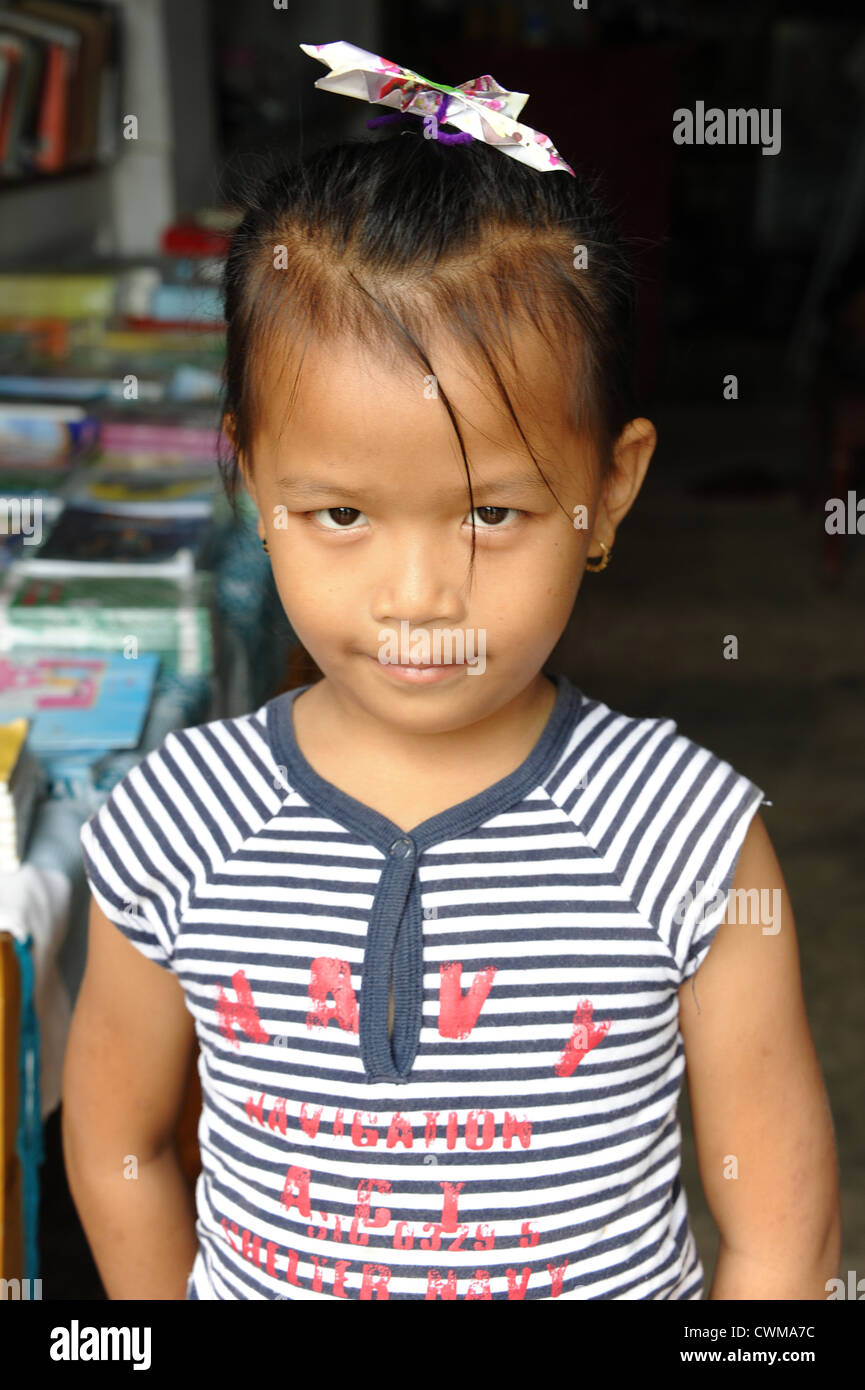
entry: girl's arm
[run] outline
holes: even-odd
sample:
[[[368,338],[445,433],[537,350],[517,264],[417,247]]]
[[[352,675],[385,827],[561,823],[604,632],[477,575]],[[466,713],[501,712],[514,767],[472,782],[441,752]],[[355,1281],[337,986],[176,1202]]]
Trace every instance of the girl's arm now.
[[[75,1008],[64,1062],[62,1124],[63,1146],[70,1189],[109,1299],[182,1300],[197,1249],[194,1197],[180,1168],[174,1134],[190,1077],[194,1050],[194,1025],[177,978],[141,954],[91,902],[87,966]]]
[[[734,890],[759,890],[750,898],[731,896],[725,918],[700,969],[679,989],[680,1025],[685,1047],[689,1095],[703,1189],[721,1235],[719,1258],[709,1298],[727,1300],[826,1300],[826,1282],[837,1275],[841,1244],[839,1183],[832,1117],[803,1001],[795,924],[783,876],[760,814],[753,818],[738,861]]]

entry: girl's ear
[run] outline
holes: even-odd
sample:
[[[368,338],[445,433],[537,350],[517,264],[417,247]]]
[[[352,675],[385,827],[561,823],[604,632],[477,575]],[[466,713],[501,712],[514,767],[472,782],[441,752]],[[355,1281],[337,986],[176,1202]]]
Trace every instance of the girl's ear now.
[[[230,412],[226,412],[223,417],[222,427],[225,434],[228,439],[235,456],[243,485],[255,503],[256,500],[251,470],[247,456],[243,453],[238,451],[237,444],[237,427],[234,415]]]
[[[227,411],[223,413],[222,422],[222,429],[236,454],[236,421],[232,412]]]
[[[614,447],[613,466],[602,488],[592,529],[592,540],[601,540],[609,547],[614,545],[617,528],[630,509],[641,487],[657,441],[657,434],[653,423],[642,416],[632,420],[624,427]]]

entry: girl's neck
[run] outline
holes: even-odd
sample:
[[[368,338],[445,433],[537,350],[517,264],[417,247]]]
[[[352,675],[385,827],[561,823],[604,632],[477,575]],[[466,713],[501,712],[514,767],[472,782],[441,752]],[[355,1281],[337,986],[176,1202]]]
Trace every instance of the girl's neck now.
[[[541,673],[519,696],[492,716],[456,730],[434,735],[392,730],[346,699],[326,678],[302,693],[293,702],[293,726],[298,748],[313,770],[342,791],[374,809],[405,830],[481,792],[517,769],[528,757],[544,730],[556,700],[556,686]]]

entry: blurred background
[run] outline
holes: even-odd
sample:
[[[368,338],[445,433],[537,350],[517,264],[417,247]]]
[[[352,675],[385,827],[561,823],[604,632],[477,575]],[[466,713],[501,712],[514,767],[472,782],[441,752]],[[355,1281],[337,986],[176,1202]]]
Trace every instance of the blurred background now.
[[[639,409],[656,423],[660,442],[642,493],[618,534],[611,566],[585,579],[573,617],[551,661],[588,694],[632,715],[665,716],[764,788],[763,816],[784,870],[798,922],[806,1003],[835,1118],[843,1180],[844,1244],[840,1272],[865,1269],[861,1055],[865,802],[865,20],[860,3],[786,3],[782,0],[595,0],[584,10],[565,0],[289,0],[67,0],[25,0],[0,6],[0,787],[0,987],[2,991],[3,1229],[0,1276],[42,1278],[44,1299],[105,1297],[66,1187],[59,1136],[61,1057],[86,952],[85,895],[77,832],[122,775],[172,728],[245,711],[316,675],[283,618],[246,504],[235,518],[218,493],[216,459],[223,339],[218,279],[234,225],[237,182],[271,152],[290,157],[345,135],[368,136],[365,120],[384,111],[313,87],[326,70],[297,46],[343,39],[448,85],[491,72],[504,87],[530,93],[522,120],[547,134],[577,172],[598,173],[628,240],[639,285]],[[759,144],[675,144],[673,112],[698,108],[780,110],[781,149],[764,154]],[[696,1169],[687,1100],[683,1095],[684,1177],[709,1291],[718,1241]],[[181,1142],[194,1175],[194,1093]],[[48,719],[42,695],[64,696]]]

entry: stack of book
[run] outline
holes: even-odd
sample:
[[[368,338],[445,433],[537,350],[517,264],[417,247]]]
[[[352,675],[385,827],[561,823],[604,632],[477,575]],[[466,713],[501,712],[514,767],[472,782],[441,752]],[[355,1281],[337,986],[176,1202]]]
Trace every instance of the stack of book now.
[[[210,518],[218,482],[212,465],[206,469],[198,468],[165,467],[161,468],[102,466],[82,468],[72,475],[66,494],[66,505],[98,512],[133,515],[140,513],[171,518]]]
[[[270,621],[273,583],[251,527],[238,528],[220,492],[217,460],[228,452],[219,432],[225,326],[219,317],[218,272],[230,229],[227,225],[203,247],[183,244],[134,265],[93,258],[85,270],[0,275],[0,571],[0,659],[29,672],[25,684],[75,679],[80,697],[100,714],[80,740],[71,728],[72,704],[46,744],[48,704],[36,712],[16,707],[6,712],[34,718],[35,753],[55,787],[90,796],[109,790],[118,772],[172,728],[205,719],[212,701],[236,700],[251,668],[263,673],[264,625]],[[156,672],[138,690],[140,718],[132,742],[120,742],[109,732],[129,677],[149,670]]]
[[[69,404],[13,403],[0,401],[0,572],[8,568],[12,561],[34,552],[63,509],[65,492],[76,468],[91,452],[96,439],[97,423],[82,406]]]
[[[187,470],[209,471],[214,477],[219,441],[218,423],[212,405],[164,405],[159,409],[111,404],[106,403],[99,413],[98,445],[100,462],[117,466],[156,468],[179,465]]]
[[[182,676],[210,676],[214,663],[213,580],[208,567],[214,478],[175,470],[161,473],[144,472],[128,475],[113,469],[88,469],[74,476],[66,490],[64,507],[43,545],[11,563],[5,608],[0,617],[0,650],[27,648],[91,648],[132,658],[141,651],[158,654],[164,671]]]
[[[199,403],[211,404],[204,425],[216,432],[215,406],[221,392],[225,334],[219,286],[192,261],[155,255],[148,264],[118,268],[113,262],[96,262],[89,271],[8,271],[0,274],[0,399],[114,404],[124,413],[159,403],[193,408]]]
[[[17,651],[22,648],[59,649],[92,649],[127,654],[130,659],[140,652],[151,652],[160,657],[165,672],[185,676],[208,676],[213,669],[214,651],[211,615],[212,577],[203,571],[179,580],[156,578],[124,578],[110,582],[101,577],[69,575],[52,579],[19,577],[2,622],[2,648]]]
[[[186,361],[193,350],[176,343],[167,345],[164,351],[146,343],[153,335],[142,333],[128,333],[129,345],[125,353],[110,343],[108,333],[100,335],[102,341],[83,342],[67,348],[51,361],[39,362],[32,335],[2,326],[23,321],[15,316],[0,318],[0,401],[64,403],[82,403],[90,406],[115,403],[127,412],[138,404],[213,401],[220,391],[219,370],[204,356],[203,364]],[[0,276],[0,304],[9,290],[14,298],[22,299],[22,277]],[[16,339],[21,346],[14,361],[9,360]],[[67,345],[77,336],[71,331],[63,335]],[[30,299],[35,286],[31,286],[26,298]],[[47,277],[62,282],[63,277]]]
[[[17,0],[17,4],[0,6],[0,178],[52,172],[93,165],[111,159],[119,150],[121,127],[119,107],[119,57],[117,49],[116,12],[110,4],[88,3],[86,7],[52,0]]]
[[[68,469],[92,454],[98,439],[100,420],[80,404],[31,401],[11,401],[0,399],[0,467],[52,466]]]
[[[40,767],[27,746],[28,722],[27,718],[16,718],[7,723],[0,724],[0,874],[14,873],[20,868],[36,805],[43,786],[43,779]]]
[[[89,768],[109,751],[137,748],[149,709],[159,662],[155,654],[143,653],[133,659],[92,650],[79,653],[47,652],[36,656],[19,652],[0,658],[0,719],[29,721],[28,747],[53,785],[63,779],[88,781]]]

